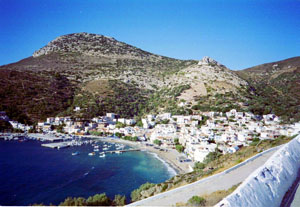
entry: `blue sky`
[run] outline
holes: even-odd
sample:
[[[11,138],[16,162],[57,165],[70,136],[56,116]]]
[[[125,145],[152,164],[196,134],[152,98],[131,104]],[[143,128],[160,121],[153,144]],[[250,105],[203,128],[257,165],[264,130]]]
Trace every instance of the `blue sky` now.
[[[150,52],[175,58],[184,59],[200,59],[204,56],[210,56],[231,69],[241,69],[260,64],[284,59],[300,55],[300,0],[170,0],[61,0],[0,0],[0,65],[12,63],[32,55],[34,51],[42,47],[58,36],[71,33],[86,32],[107,35]]]

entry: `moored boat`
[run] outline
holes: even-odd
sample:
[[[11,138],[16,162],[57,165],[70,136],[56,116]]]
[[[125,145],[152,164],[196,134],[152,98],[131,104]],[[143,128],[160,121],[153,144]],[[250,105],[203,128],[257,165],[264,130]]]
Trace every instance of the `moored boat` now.
[[[92,152],[87,155],[91,156],[94,156],[95,154],[95,152]]]
[[[79,152],[73,152],[72,155],[74,156],[79,154]]]

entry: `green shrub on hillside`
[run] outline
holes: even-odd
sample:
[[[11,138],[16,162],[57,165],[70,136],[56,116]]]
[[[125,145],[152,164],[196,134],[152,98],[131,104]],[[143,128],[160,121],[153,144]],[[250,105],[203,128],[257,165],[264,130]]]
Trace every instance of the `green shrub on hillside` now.
[[[141,199],[141,194],[140,194],[142,191],[147,190],[152,187],[156,185],[155,184],[147,182],[148,183],[143,184],[137,189],[133,191],[132,190],[131,197],[132,202],[134,202]]]
[[[126,197],[121,195],[115,195],[114,199],[112,203],[114,206],[122,206],[126,205]]]
[[[91,196],[87,199],[86,199],[82,197],[75,198],[69,197],[59,204],[61,206],[111,206],[113,203],[111,199],[107,197],[105,193],[101,193],[103,194],[97,194],[93,196]]]
[[[205,206],[205,204],[206,200],[202,197],[196,196],[194,196],[188,200],[188,204],[192,206]]]

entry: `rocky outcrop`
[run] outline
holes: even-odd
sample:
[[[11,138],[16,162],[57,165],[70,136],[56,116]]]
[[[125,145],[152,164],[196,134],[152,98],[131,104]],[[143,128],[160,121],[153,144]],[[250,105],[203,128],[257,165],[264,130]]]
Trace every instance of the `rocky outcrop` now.
[[[179,84],[188,84],[192,87],[190,89],[185,91],[178,99],[183,99],[188,102],[192,102],[195,98],[200,96],[213,95],[219,93],[223,94],[229,92],[237,93],[239,88],[242,86],[246,86],[249,84],[235,73],[216,61],[209,57],[205,57],[196,64],[189,66],[181,70],[176,74],[174,75],[168,80],[170,85]]]
[[[210,57],[206,56],[202,58],[198,63],[198,65],[215,65],[225,67],[225,66],[217,62],[217,61]]]

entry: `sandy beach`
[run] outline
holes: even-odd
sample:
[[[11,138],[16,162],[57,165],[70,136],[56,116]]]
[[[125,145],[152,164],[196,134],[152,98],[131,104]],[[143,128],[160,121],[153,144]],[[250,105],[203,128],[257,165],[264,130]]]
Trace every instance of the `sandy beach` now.
[[[148,142],[134,142],[121,139],[111,138],[96,136],[86,136],[84,137],[92,138],[96,138],[102,141],[104,141],[116,143],[120,143],[128,145],[134,148],[138,148],[144,151],[148,151],[148,152],[157,154],[159,158],[160,158],[166,162],[169,166],[175,170],[177,174],[182,174],[186,173],[191,172],[191,167],[188,166],[193,166],[193,162],[179,162],[176,158],[181,155],[180,154],[177,150],[173,149],[168,149],[168,151],[160,151],[159,149],[155,149],[154,146],[147,146],[146,143]]]

